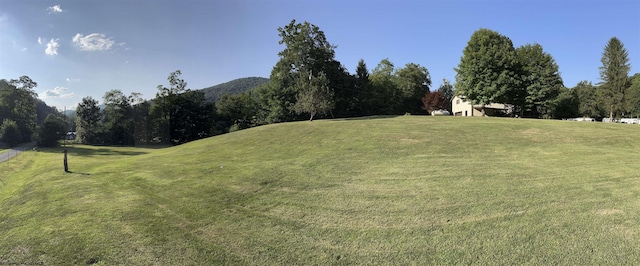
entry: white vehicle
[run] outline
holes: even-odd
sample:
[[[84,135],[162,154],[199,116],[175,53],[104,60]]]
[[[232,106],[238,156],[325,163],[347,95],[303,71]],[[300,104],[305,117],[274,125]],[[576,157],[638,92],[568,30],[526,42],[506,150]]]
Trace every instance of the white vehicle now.
[[[636,118],[622,118],[621,120],[620,118],[620,123],[631,124],[640,124],[640,119]]]
[[[584,117],[581,117],[577,118],[569,118],[565,120],[569,121],[573,121],[590,122],[595,122],[595,119],[594,118]]]
[[[596,121],[595,120],[594,118],[585,117],[581,117],[579,118],[575,118],[575,121],[592,122]]]
[[[435,110],[431,112],[431,115],[434,116],[447,116],[451,115],[449,111],[447,110]]]

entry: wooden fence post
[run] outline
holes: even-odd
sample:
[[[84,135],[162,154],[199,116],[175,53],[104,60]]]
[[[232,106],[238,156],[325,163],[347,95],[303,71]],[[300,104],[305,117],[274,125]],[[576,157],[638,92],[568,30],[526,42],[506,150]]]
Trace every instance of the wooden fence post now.
[[[64,168],[65,172],[69,172],[68,168],[67,153],[67,149],[64,149]]]

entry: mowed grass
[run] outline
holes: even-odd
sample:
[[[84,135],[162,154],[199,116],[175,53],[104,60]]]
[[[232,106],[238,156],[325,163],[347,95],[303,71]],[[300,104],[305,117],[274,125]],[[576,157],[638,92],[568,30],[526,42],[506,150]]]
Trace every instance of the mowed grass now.
[[[206,265],[217,264],[257,265],[328,264],[487,264],[498,265],[531,264],[572,265],[597,264],[640,265],[640,126],[631,125],[516,119],[407,116],[400,117],[285,123],[254,128],[165,149],[77,146],[69,147],[70,173],[63,173],[61,149],[29,151],[0,166],[0,264]]]

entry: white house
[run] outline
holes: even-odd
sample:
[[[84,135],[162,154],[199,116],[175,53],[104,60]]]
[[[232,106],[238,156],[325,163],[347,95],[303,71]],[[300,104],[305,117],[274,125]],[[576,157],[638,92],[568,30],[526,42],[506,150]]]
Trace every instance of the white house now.
[[[482,105],[472,105],[471,102],[466,101],[463,97],[455,96],[452,100],[452,111],[454,116],[482,116]],[[499,116],[508,114],[512,112],[512,107],[511,105],[496,103],[492,103],[484,106],[485,111],[485,115],[490,116]]]

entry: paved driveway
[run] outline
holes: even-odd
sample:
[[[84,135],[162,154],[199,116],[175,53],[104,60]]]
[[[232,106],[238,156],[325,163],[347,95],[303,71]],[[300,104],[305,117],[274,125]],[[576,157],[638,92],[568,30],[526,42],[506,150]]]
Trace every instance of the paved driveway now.
[[[10,159],[14,157],[18,154],[34,146],[36,144],[32,142],[32,143],[25,144],[21,146],[13,148],[0,154],[0,163],[1,163]]]

